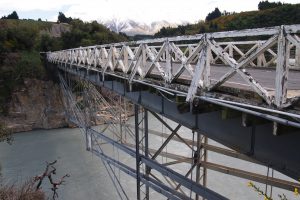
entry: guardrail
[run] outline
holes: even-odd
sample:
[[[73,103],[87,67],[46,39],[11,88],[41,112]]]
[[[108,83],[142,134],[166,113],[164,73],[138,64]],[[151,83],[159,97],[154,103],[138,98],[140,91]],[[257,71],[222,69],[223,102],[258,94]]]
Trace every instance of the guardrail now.
[[[220,32],[200,34],[191,36],[181,36],[169,38],[164,38],[131,42],[126,42],[77,48],[47,53],[47,60],[54,63],[62,63],[80,66],[90,69],[95,69],[100,70],[103,74],[108,71],[118,71],[123,72],[125,77],[128,77],[128,81],[132,82],[133,78],[137,77],[141,80],[154,75],[159,77],[163,82],[170,84],[177,82],[182,79],[189,80],[190,84],[186,100],[190,102],[199,91],[212,91],[225,83],[232,77],[237,74],[269,105],[281,108],[289,106],[299,99],[299,95],[288,98],[287,93],[288,72],[291,67],[296,68],[300,68],[300,39],[298,35],[300,31],[300,25],[285,25],[277,27],[252,29],[237,31]],[[260,84],[247,70],[247,68],[254,67],[267,67],[272,68],[277,71],[274,86],[274,91],[269,91]],[[211,78],[211,68],[220,65],[227,66],[228,71],[216,80]]]

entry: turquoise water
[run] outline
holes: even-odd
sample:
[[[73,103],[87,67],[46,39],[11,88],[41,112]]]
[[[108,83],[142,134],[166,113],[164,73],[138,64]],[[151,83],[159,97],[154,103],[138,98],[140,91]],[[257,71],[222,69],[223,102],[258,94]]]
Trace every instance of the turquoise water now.
[[[56,177],[60,177],[68,172],[71,176],[66,179],[66,184],[59,189],[59,199],[69,199],[76,200],[84,199],[91,200],[98,199],[102,200],[119,199],[112,183],[100,159],[89,152],[85,150],[85,138],[78,129],[55,129],[51,130],[39,130],[14,134],[13,146],[5,143],[0,143],[0,161],[2,168],[2,172],[4,183],[14,183],[19,184],[40,173],[45,169],[45,161],[59,160],[56,166],[58,174]],[[208,187],[213,189],[231,199],[264,199],[250,188],[247,187],[247,180],[208,170]],[[215,153],[208,153],[208,161],[226,165],[232,167],[237,167],[248,171],[266,174],[267,170],[265,167],[243,161],[238,161],[235,159],[222,156]],[[135,199],[135,179],[121,173],[118,173],[121,178],[121,182],[124,186],[129,195],[130,199]],[[168,145],[165,151],[178,153],[185,156],[190,156],[190,151],[187,147],[180,143],[173,142]],[[166,131],[157,120],[150,116],[150,128],[159,131]],[[163,142],[162,138],[151,136],[149,138],[151,147],[157,148]],[[276,193],[285,193],[290,199],[295,199],[295,196],[290,192],[273,188],[273,197],[277,197]],[[183,174],[188,170],[191,164],[180,164],[174,169]],[[185,128],[181,128],[179,133],[185,137],[191,137],[191,131]],[[119,159],[134,166],[134,161],[126,157],[121,153]],[[151,196],[155,199],[166,199],[151,190]],[[43,189],[49,192],[49,185],[44,184]],[[276,172],[274,172],[276,177],[287,178]],[[159,161],[167,162],[167,159],[158,157]],[[266,185],[256,183],[260,187],[264,190]],[[169,124],[173,127],[177,126],[173,122],[169,121]],[[221,146],[211,140],[210,144]],[[133,119],[130,119],[129,123],[133,123]],[[110,150],[115,152],[115,149]]]
[[[14,137],[13,145],[3,144],[5,143],[0,144],[0,162],[2,166],[2,171],[4,182],[15,183],[21,183],[42,172],[45,168],[45,161],[51,161],[58,160],[56,166],[58,174],[58,178],[67,173],[71,175],[70,177],[66,179],[66,184],[59,189],[59,199],[117,199],[116,193],[111,189],[113,186],[106,172],[103,168],[99,158],[94,156],[85,150],[85,145],[84,138],[78,129],[55,129],[53,130],[39,130],[15,134]],[[44,185],[43,188],[48,191],[49,185]]]

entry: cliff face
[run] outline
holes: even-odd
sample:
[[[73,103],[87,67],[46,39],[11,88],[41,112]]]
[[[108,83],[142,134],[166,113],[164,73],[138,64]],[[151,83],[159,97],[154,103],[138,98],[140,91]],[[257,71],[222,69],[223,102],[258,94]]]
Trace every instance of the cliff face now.
[[[27,131],[35,129],[47,129],[58,128],[68,126],[65,116],[65,112],[63,104],[61,97],[59,85],[55,84],[51,81],[45,81],[33,79],[25,79],[22,87],[17,89],[13,92],[11,100],[9,104],[8,116],[1,118],[6,124],[8,128],[15,132]]]

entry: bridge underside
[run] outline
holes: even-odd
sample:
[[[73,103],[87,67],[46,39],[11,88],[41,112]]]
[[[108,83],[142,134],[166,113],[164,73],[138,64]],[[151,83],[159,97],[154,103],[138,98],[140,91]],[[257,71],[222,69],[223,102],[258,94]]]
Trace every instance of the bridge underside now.
[[[204,102],[200,100],[195,103],[190,105],[184,104],[179,104],[180,96],[171,96],[167,93],[157,92],[150,86],[136,82],[131,87],[129,91],[129,86],[125,79],[108,73],[103,74],[99,71],[88,70],[85,68],[79,68],[75,66],[70,66],[66,67],[59,65],[58,67],[60,71],[88,81],[95,85],[107,88],[126,98],[135,104],[143,107],[148,110],[162,115],[180,124],[204,135],[222,144],[262,163],[267,166],[271,167],[284,174],[297,180],[300,178],[300,156],[296,156],[300,149],[298,142],[300,141],[300,130],[296,128],[291,128],[279,125],[271,121],[237,111],[234,111]],[[274,125],[279,134],[274,135]],[[53,64],[48,63],[48,67]]]

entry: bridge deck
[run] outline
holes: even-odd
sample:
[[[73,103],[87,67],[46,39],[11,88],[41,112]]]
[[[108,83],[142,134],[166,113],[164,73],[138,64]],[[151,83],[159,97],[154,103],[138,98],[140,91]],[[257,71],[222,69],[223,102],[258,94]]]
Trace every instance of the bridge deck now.
[[[252,68],[250,67],[245,69],[266,89],[270,91],[276,90],[275,89],[275,85],[276,69],[271,67],[267,68]],[[287,89],[290,90],[299,90],[299,94],[300,92],[300,71],[296,70],[291,70],[290,72],[289,70],[289,75]],[[250,86],[246,83],[242,77],[237,74],[236,74],[223,84],[225,84],[226,85],[236,87],[240,89],[251,90],[252,90]],[[211,65],[211,77],[212,81],[216,81],[220,79],[223,75],[231,69],[231,67],[224,65]],[[191,75],[190,77],[187,71],[184,71],[180,78],[187,80],[191,80]],[[180,63],[172,63],[172,68],[174,68],[174,71],[178,70],[181,65]],[[152,73],[158,74],[158,70],[154,69]],[[165,68],[164,63],[160,62],[161,66]],[[195,67],[194,65],[191,66]]]

